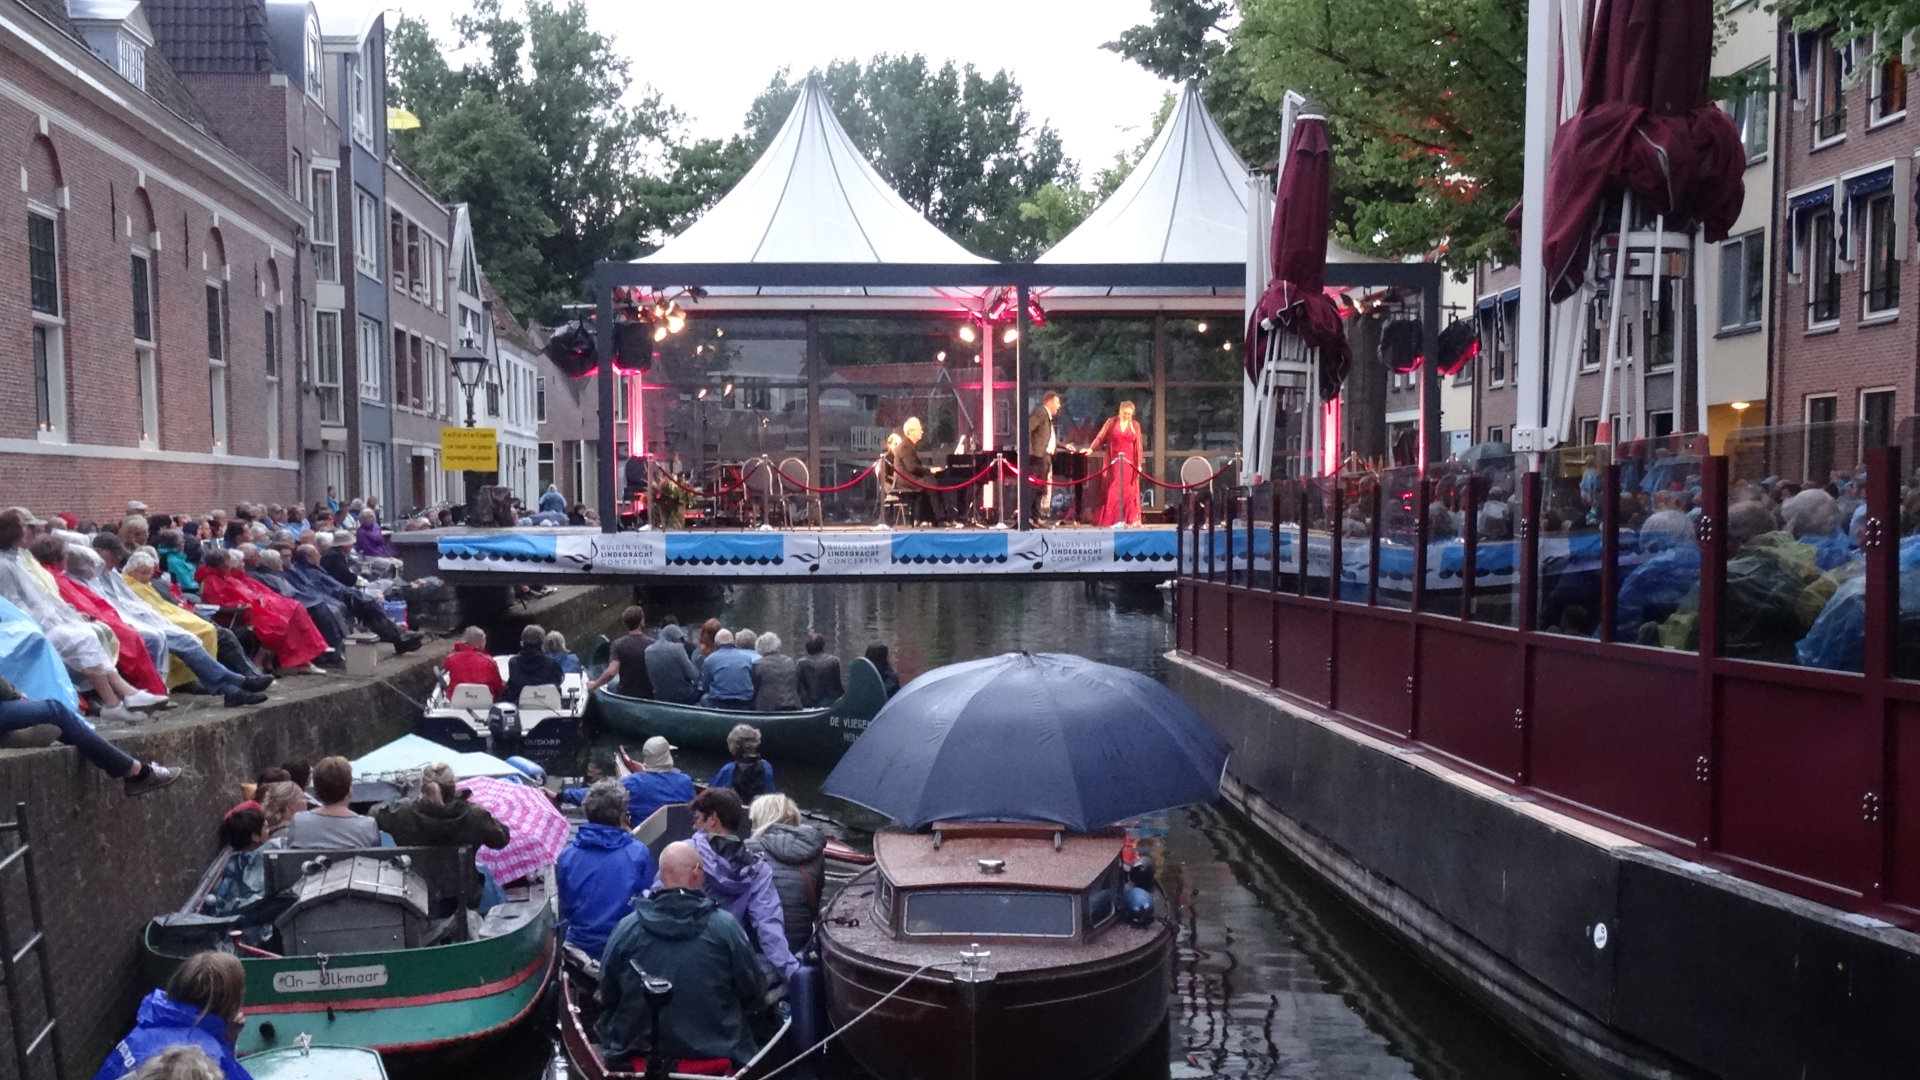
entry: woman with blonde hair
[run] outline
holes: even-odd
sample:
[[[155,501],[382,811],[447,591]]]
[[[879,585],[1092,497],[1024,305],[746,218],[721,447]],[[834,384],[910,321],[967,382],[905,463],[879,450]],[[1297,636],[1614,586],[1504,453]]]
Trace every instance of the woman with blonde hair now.
[[[824,858],[827,838],[819,828],[803,822],[798,806],[787,796],[773,792],[754,799],[748,811],[753,833],[746,847],[770,866],[774,885],[781,904],[788,947],[797,956],[807,946],[818,914],[825,877]]]
[[[193,1046],[217,1063],[223,1080],[252,1080],[234,1055],[234,1043],[244,1024],[245,977],[240,961],[230,953],[207,951],[188,957],[173,973],[163,990],[152,991],[140,1004],[135,1027],[112,1049],[93,1080],[119,1080],[175,1046]]]

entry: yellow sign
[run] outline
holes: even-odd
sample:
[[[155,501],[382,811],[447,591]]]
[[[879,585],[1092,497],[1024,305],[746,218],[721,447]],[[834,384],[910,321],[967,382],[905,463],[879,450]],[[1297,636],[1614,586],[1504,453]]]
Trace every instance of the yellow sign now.
[[[441,454],[443,471],[466,470],[492,472],[498,469],[498,454],[496,430],[491,428],[442,427],[441,432]]]

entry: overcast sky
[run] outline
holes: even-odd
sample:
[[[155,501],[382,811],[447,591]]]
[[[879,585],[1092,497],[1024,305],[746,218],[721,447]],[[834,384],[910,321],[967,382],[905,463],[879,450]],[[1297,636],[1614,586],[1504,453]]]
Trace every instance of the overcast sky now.
[[[634,79],[654,84],[686,117],[693,137],[724,137],[739,131],[748,106],[778,68],[788,66],[797,74],[841,58],[866,59],[878,53],[923,53],[936,63],[949,59],[987,71],[1007,68],[1023,88],[1031,121],[1051,123],[1086,174],[1141,140],[1168,85],[1099,45],[1149,17],[1149,0],[975,0],[958,6],[917,0],[723,0],[678,7],[636,4],[628,0],[586,0],[595,30],[612,35],[618,48],[632,60]],[[426,20],[445,41],[450,41],[453,17],[470,6],[458,0],[397,0],[401,10]]]

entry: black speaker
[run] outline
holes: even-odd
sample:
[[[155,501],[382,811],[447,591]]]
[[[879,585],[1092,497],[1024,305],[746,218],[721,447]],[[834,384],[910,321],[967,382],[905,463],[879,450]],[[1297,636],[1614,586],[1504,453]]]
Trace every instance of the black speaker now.
[[[652,328],[647,324],[639,322],[621,321],[616,323],[615,338],[615,366],[619,371],[644,373],[650,371],[653,365],[653,349]]]

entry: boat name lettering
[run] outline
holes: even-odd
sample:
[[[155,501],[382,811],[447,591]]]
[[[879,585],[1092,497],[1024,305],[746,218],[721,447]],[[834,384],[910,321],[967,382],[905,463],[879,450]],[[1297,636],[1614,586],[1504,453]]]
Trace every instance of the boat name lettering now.
[[[385,986],[388,981],[388,968],[382,965],[359,967],[335,968],[281,972],[273,976],[272,985],[276,993],[307,993],[329,990],[358,989]]]
[[[865,730],[871,722],[871,718],[866,718],[830,716],[827,721],[830,727],[861,731]]]

